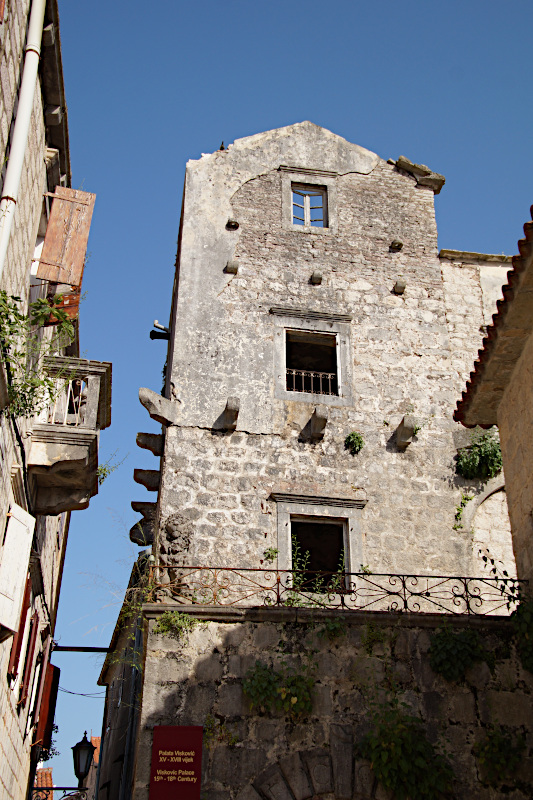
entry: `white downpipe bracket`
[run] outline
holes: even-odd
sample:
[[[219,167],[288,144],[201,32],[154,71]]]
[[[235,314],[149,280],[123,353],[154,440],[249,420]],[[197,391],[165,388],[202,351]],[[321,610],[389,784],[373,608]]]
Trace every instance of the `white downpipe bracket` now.
[[[29,131],[39,64],[46,0],[33,0],[29,21],[23,71],[20,89],[18,107],[0,205],[0,282],[2,277],[18,195]]]

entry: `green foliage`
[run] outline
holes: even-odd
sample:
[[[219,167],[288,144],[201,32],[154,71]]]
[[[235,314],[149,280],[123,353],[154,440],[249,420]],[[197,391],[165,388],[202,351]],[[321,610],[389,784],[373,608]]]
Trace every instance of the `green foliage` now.
[[[451,797],[453,774],[451,767],[446,759],[427,738],[421,720],[408,713],[406,705],[394,699],[374,706],[372,717],[372,729],[363,738],[358,747],[358,755],[370,761],[373,772],[381,785],[394,793],[395,800],[439,800],[440,798]]]
[[[494,477],[502,471],[502,458],[500,444],[496,432],[492,429],[485,431],[476,428],[471,435],[471,444],[467,447],[459,449],[457,459],[457,472],[467,479],[481,479],[486,480]]]
[[[527,600],[522,600],[518,606],[511,615],[511,618],[516,639],[516,646],[519,657],[523,667],[533,674],[533,600],[529,599]]]
[[[73,340],[75,334],[73,323],[59,306],[63,296],[57,295],[51,300],[40,299],[30,304],[27,315],[20,310],[21,297],[8,295],[3,289],[0,293],[0,343],[2,359],[6,368],[8,383],[8,405],[4,411],[19,417],[29,417],[38,413],[50,403],[58,393],[58,380],[43,372],[43,363],[45,358],[56,354]],[[51,338],[43,337],[39,330],[40,326],[54,324],[54,332]]]
[[[464,509],[469,501],[473,499],[473,495],[470,495],[462,493],[461,496],[461,500],[459,504],[456,508],[455,518],[455,522],[452,528],[456,530],[463,528],[463,524],[462,520],[463,514]]]
[[[526,745],[525,736],[521,734],[515,737],[509,730],[502,726],[490,726],[484,739],[476,744],[473,749],[475,755],[481,768],[484,783],[494,787],[513,779],[516,770],[521,762],[524,749]]]
[[[204,725],[204,742],[208,749],[217,743],[224,744],[233,747],[238,743],[239,739],[235,734],[231,732],[227,725],[209,714],[206,718]]]
[[[187,614],[172,610],[166,610],[160,617],[153,630],[154,634],[161,634],[172,638],[178,641],[184,640],[197,626],[201,624],[197,619]]]
[[[276,548],[271,547],[266,549],[263,553],[263,558],[266,563],[272,563],[277,557],[279,552],[280,551]]]
[[[362,574],[369,575],[373,574],[371,569],[370,569],[369,565],[366,565],[360,564],[360,568],[359,572]]]
[[[346,635],[347,631],[347,627],[346,620],[342,617],[336,616],[334,617],[326,618],[323,622],[323,627],[318,634],[320,638],[327,638],[331,641]]]
[[[375,626],[373,623],[368,623],[366,626],[361,638],[361,642],[368,655],[372,655],[374,645],[376,644],[385,642],[386,637],[383,628]]]
[[[433,671],[441,675],[448,681],[460,681],[464,679],[466,670],[476,662],[485,660],[493,666],[493,656],[483,648],[478,632],[469,628],[459,631],[453,631],[447,626],[433,633],[429,651],[430,665]]]
[[[111,474],[122,465],[128,456],[128,453],[122,460],[113,462],[113,460],[116,456],[119,450],[115,450],[111,455],[107,460],[107,461],[97,467],[97,471],[98,483],[101,486],[107,478]]]
[[[57,749],[55,736],[58,732],[58,726],[54,723],[52,727],[52,733],[50,747],[46,749],[41,748],[39,759],[39,761],[43,762],[47,762],[53,758],[61,755],[60,751]]]
[[[355,431],[346,436],[344,441],[344,445],[345,449],[349,450],[352,456],[354,456],[361,451],[364,445],[364,440],[362,434],[356,431]]]
[[[262,712],[282,711],[294,719],[299,717],[306,712],[310,712],[312,707],[312,695],[315,682],[314,675],[315,665],[309,658],[298,671],[293,667],[287,665],[285,661],[280,662],[278,670],[258,661],[246,674],[243,684],[243,689],[249,700],[252,707]]]

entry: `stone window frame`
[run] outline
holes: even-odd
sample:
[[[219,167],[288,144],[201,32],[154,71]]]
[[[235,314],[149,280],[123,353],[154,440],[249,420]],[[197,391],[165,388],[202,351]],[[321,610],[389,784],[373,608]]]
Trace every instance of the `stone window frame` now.
[[[336,407],[353,406],[353,388],[351,348],[351,325],[352,317],[348,315],[276,306],[269,309],[274,325],[274,340],[275,398],[287,401],[326,405]],[[286,387],[286,334],[288,330],[314,332],[318,334],[335,334],[337,343],[337,367],[338,395],[328,395],[289,391]]]
[[[318,521],[337,521],[344,523],[344,541],[345,569],[346,573],[353,573],[359,571],[359,566],[364,563],[363,553],[362,518],[362,511],[366,504],[366,500],[345,498],[299,495],[274,492],[269,497],[276,503],[277,513],[277,532],[278,570],[292,570],[291,517],[303,517],[310,520],[314,518]]]
[[[282,226],[284,230],[297,231],[303,234],[320,235],[336,234],[338,229],[337,198],[337,181],[338,173],[317,169],[281,165],[279,169],[281,173]],[[293,223],[292,188],[293,183],[299,186],[319,187],[325,190],[328,227],[301,226]]]

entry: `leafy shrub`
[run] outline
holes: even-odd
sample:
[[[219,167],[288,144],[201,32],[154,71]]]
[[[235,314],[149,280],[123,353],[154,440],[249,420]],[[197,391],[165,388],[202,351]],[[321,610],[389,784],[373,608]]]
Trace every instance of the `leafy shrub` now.
[[[456,632],[444,627],[433,634],[429,651],[430,665],[433,671],[441,675],[448,681],[460,681],[464,679],[466,670],[476,662],[490,659],[490,654],[484,650],[478,633],[471,629],[466,629]]]
[[[496,432],[491,429],[486,432],[476,428],[471,435],[471,444],[467,447],[459,449],[457,459],[457,472],[467,479],[489,479],[494,477],[502,471],[502,458],[500,444]]]
[[[515,738],[508,729],[501,726],[492,726],[488,729],[485,739],[474,746],[474,753],[481,768],[484,782],[494,787],[512,779],[517,768],[521,762],[526,743],[524,735],[519,735]]]
[[[378,705],[373,712],[372,729],[363,738],[358,747],[358,754],[371,762],[372,770],[381,785],[394,793],[395,800],[438,800],[445,797],[451,797],[453,772],[445,757],[428,741],[421,720],[406,712],[404,705],[394,701]]]
[[[258,661],[254,667],[247,671],[243,685],[244,691],[253,707],[262,712],[278,710],[287,713],[294,718],[299,716],[305,712],[310,712],[312,707],[312,693],[315,681],[313,676],[314,666],[309,662],[298,671],[282,662],[278,670]]]
[[[348,435],[345,439],[344,444],[345,449],[349,450],[352,456],[353,456],[360,452],[364,445],[364,440],[362,434],[356,431],[354,431]]]

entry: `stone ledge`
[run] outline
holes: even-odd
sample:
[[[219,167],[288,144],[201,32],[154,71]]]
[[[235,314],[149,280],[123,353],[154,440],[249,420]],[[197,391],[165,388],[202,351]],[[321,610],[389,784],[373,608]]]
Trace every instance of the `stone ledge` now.
[[[510,617],[493,615],[489,616],[474,615],[432,614],[411,612],[403,613],[371,611],[347,611],[304,608],[231,607],[192,605],[185,605],[173,603],[147,603],[142,606],[143,615],[148,619],[156,619],[166,611],[178,611],[205,621],[230,623],[234,622],[305,623],[311,624],[334,617],[342,617],[347,624],[358,625],[370,623],[382,626],[388,626],[433,628],[442,626],[444,622],[461,628],[466,627],[487,628],[495,630],[508,629],[511,625]]]
[[[473,261],[477,262],[479,261],[493,263],[512,263],[512,257],[506,255],[488,254],[466,251],[461,251],[445,249],[441,249],[439,253],[439,258],[456,261]]]

